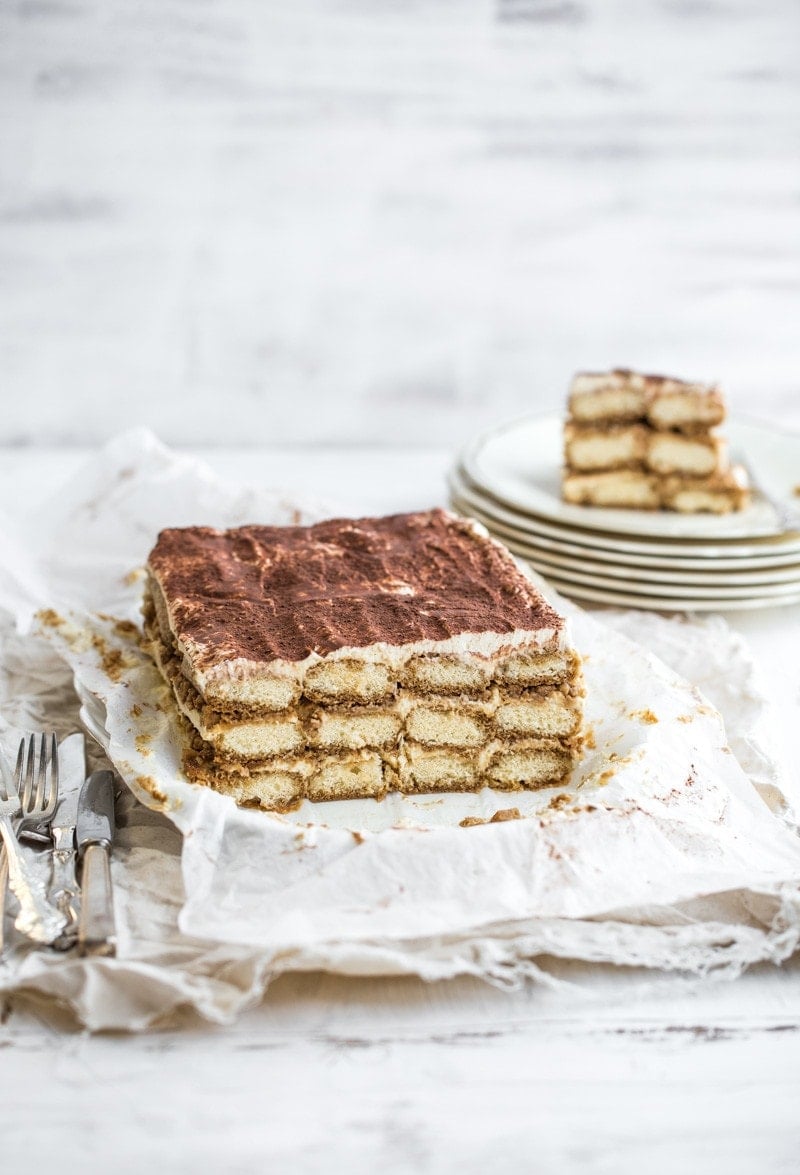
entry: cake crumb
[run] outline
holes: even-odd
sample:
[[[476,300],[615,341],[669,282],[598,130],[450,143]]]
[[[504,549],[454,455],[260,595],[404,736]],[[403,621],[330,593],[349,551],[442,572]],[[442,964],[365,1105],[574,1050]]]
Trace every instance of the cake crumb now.
[[[119,680],[123,668],[121,651],[117,649],[110,649],[102,637],[95,635],[92,639],[92,645],[99,654],[104,671],[115,682]]]
[[[40,610],[36,615],[39,621],[47,627],[55,628],[63,626],[68,622],[54,610],[50,608]]]
[[[144,756],[148,756],[152,754],[151,739],[151,735],[143,733],[136,736],[135,743],[137,751]]]
[[[502,809],[497,810],[491,817],[468,816],[461,820],[459,824],[460,827],[471,827],[481,825],[524,819],[519,809],[515,807],[514,808]]]
[[[117,635],[124,638],[130,638],[138,642],[141,637],[141,633],[136,624],[131,621],[123,619],[114,619],[114,630]]]
[[[566,807],[570,804],[572,797],[566,793],[558,793],[549,803],[548,808],[555,810],[560,810]]]
[[[37,612],[36,617],[43,629],[50,628],[74,651],[78,653],[86,652],[91,646],[92,641],[90,632],[86,629],[78,627],[68,619],[60,615],[52,609],[48,608]]]
[[[104,612],[98,612],[94,614],[102,621],[112,626],[116,635],[127,640],[133,639],[138,645],[141,641],[142,635],[140,628],[133,622],[127,619],[118,617]]]
[[[150,795],[153,800],[164,809],[169,808],[169,801],[167,796],[158,786],[155,780],[150,776],[136,775],[135,782],[139,787]]]
[[[522,819],[520,811],[517,807],[497,810],[488,822],[492,823],[505,822],[505,821]]]
[[[135,667],[137,662],[120,649],[111,647],[100,634],[94,634],[91,638],[91,644],[99,656],[103,670],[114,683],[118,682],[122,676],[124,670]]]
[[[645,709],[643,710],[633,711],[629,714],[631,718],[638,718],[643,724],[656,724],[659,720],[657,716],[649,709]]]

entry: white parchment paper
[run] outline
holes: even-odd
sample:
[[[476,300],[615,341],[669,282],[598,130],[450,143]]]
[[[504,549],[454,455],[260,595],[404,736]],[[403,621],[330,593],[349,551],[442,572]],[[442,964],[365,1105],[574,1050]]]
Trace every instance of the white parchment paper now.
[[[467,973],[506,983],[544,974],[535,958],[548,955],[703,972],[722,968],[733,974],[757,960],[779,961],[797,948],[800,931],[800,844],[793,833],[780,770],[760,744],[756,730],[764,708],[743,643],[719,619],[693,623],[631,612],[609,614],[606,624],[567,604],[575,643],[585,658],[590,749],[568,786],[536,792],[417,797],[305,805],[285,817],[236,808],[232,801],[183,779],[167,691],[135,640],[142,589],[141,567],[162,525],[307,521],[332,511],[324,504],[222,484],[203,467],[166,451],[146,432],[117,437],[31,526],[1,535],[4,670],[1,679],[4,746],[10,751],[20,730],[42,726],[73,730],[78,712],[126,782],[113,867],[120,928],[120,954],[113,960],[77,960],[15,944],[0,964],[0,990],[39,991],[68,1004],[89,1027],[144,1028],[185,1005],[222,1022],[259,997],[270,977],[288,969],[325,968],[349,974],[416,974],[432,979]],[[729,740],[720,714],[694,683],[705,676],[713,685],[735,737]],[[485,819],[514,807],[520,818],[461,827],[465,816]],[[51,610],[39,638],[33,616],[42,606]]]

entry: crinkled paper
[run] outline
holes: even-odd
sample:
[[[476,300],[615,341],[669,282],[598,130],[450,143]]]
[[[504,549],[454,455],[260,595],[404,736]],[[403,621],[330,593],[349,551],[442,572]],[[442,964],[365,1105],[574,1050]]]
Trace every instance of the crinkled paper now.
[[[15,943],[0,965],[0,990],[38,992],[69,1006],[88,1027],[142,1029],[187,1006],[222,1023],[259,998],[270,978],[284,971],[322,968],[350,975],[416,974],[430,980],[467,973],[505,984],[547,975],[535,961],[543,955],[688,971],[737,973],[758,960],[780,961],[797,948],[800,931],[800,845],[792,830],[781,769],[758,742],[764,707],[744,644],[717,618],[696,622],[631,612],[609,613],[606,624],[559,599],[585,662],[588,751],[568,785],[536,792],[497,792],[311,804],[285,816],[237,808],[230,799],[185,781],[166,688],[138,644],[143,564],[161,526],[309,521],[332,509],[297,494],[228,487],[201,465],[166,450],[142,430],[112,441],[38,519],[8,523],[0,537],[0,600],[8,613],[1,632],[3,745],[12,754],[19,732],[46,726],[64,734],[84,723],[93,760],[106,754],[126,783],[112,868],[121,942],[117,958],[84,960]],[[520,817],[492,822],[493,814],[517,808]],[[730,737],[710,695],[724,710]]]

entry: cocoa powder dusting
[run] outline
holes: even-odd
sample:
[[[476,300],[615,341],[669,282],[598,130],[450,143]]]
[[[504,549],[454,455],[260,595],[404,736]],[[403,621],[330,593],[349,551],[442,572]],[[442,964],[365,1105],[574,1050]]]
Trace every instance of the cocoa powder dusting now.
[[[196,647],[198,668],[230,659],[300,661],[315,652],[323,656],[342,647],[360,648],[381,641],[395,646],[423,640],[442,641],[463,633],[562,630],[563,622],[502,548],[475,531],[472,525],[441,510],[381,518],[335,519],[305,527],[247,526],[227,531],[196,527],[161,531],[148,565],[166,600],[177,636]]]

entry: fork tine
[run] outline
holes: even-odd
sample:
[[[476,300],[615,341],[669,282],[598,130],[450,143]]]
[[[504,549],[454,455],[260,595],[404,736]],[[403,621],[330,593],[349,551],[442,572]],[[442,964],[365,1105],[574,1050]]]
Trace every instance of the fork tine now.
[[[34,775],[36,759],[36,752],[35,735],[32,734],[29,739],[25,775],[24,793],[20,793],[22,804],[24,810],[29,808],[33,797]]]
[[[26,740],[24,737],[20,739],[14,773],[14,779],[18,794],[23,803],[24,791],[23,781],[25,766],[25,754]]]
[[[38,771],[37,784],[35,798],[35,806],[36,810],[41,810],[44,805],[45,790],[47,781],[48,751],[47,735],[43,732],[41,736],[38,760]]]
[[[15,774],[15,780],[22,805],[25,807],[30,798],[29,769],[28,740],[23,737],[20,741],[20,745],[17,760],[17,770]]]

